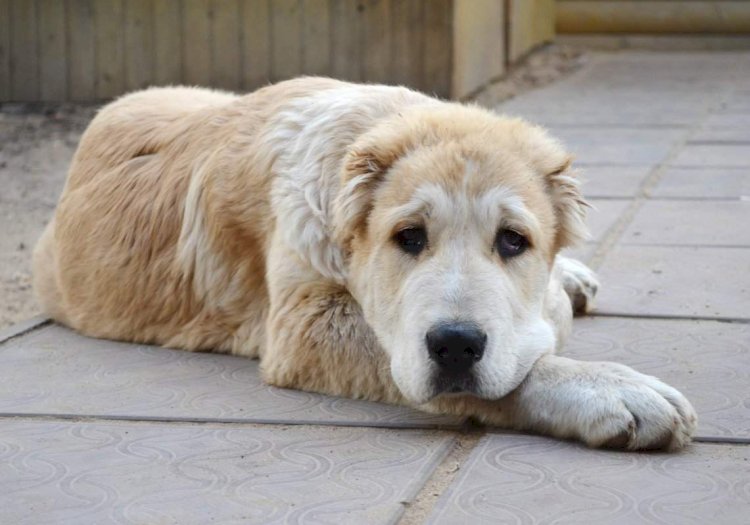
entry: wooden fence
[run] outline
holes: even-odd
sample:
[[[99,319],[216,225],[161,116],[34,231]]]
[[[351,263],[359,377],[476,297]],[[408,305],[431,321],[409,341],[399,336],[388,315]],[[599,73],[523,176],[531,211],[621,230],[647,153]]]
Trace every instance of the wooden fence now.
[[[0,101],[82,101],[103,100],[150,85],[185,84],[210,86],[243,92],[271,82],[303,74],[331,76],[348,80],[402,84],[445,97],[465,95],[503,72],[507,62],[551,34],[553,18],[541,24],[551,29],[540,37],[526,28],[539,26],[539,5],[552,7],[552,0],[0,0]],[[506,26],[517,19],[524,32],[510,32]]]

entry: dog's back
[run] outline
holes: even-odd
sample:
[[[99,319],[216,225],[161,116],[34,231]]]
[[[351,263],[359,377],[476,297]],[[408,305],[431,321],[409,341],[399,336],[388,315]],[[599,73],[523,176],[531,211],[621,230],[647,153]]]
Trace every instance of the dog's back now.
[[[382,117],[405,105],[435,101],[404,88],[354,85],[323,78],[301,78],[270,86],[244,96],[194,88],[157,88],[130,94],[103,108],[85,132],[72,163],[56,214],[39,242],[34,255],[34,287],[46,314],[88,335],[123,340],[155,343],[193,350],[205,349],[255,355],[261,351],[268,300],[265,279],[265,259],[276,216],[283,217],[288,232],[311,232],[318,217],[307,213],[309,198],[319,199],[324,207],[332,195],[326,195],[319,177],[338,178],[338,163],[355,137]],[[301,233],[288,238],[304,252],[308,238]],[[311,198],[311,186],[321,193]],[[329,263],[320,261],[323,272]]]

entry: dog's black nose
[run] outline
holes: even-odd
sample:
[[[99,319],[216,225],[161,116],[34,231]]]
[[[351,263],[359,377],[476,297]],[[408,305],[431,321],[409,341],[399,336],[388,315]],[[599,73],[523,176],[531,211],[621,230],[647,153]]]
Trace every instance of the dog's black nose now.
[[[445,323],[437,326],[430,330],[426,336],[428,351],[431,359],[437,363],[444,372],[458,375],[466,372],[483,357],[487,336],[484,332],[474,325],[469,323]]]

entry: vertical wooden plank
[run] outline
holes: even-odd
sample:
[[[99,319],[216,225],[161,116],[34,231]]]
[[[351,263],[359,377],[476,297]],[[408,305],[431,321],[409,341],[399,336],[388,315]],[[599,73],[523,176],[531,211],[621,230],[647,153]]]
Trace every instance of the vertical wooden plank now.
[[[392,0],[392,23],[391,30],[393,39],[391,61],[392,66],[390,75],[393,83],[408,86],[418,89],[423,88],[423,40],[422,36],[424,23],[423,12],[424,0]]]
[[[210,18],[211,14],[209,0],[183,0],[183,22],[182,26],[183,40],[183,71],[184,79],[187,84],[209,86],[211,78],[211,49]]]
[[[314,75],[330,75],[331,44],[330,31],[331,31],[330,8],[328,0],[303,0],[303,19],[302,70],[305,74]]]
[[[11,15],[10,26],[11,48],[10,64],[11,74],[11,99],[17,101],[31,101],[38,100],[39,93],[37,19],[36,2],[27,0],[13,0],[11,4]]]
[[[154,83],[158,85],[174,85],[182,82],[182,51],[181,2],[177,0],[155,0],[154,7]]]
[[[469,96],[492,80],[502,75],[505,69],[505,8],[503,0],[454,0],[453,19],[453,69],[451,85],[451,93],[454,98],[463,98]]]
[[[450,83],[452,43],[452,27],[451,23],[452,11],[452,0],[429,0],[425,8],[424,17],[424,33],[423,86],[424,90],[431,94],[446,98],[450,96]]]
[[[67,99],[67,70],[66,57],[65,4],[57,0],[37,0],[39,31],[39,65],[40,99],[46,101],[62,101]]]
[[[244,90],[252,90],[267,84],[270,79],[271,35],[270,28],[270,0],[242,0],[240,18],[241,16],[242,70],[242,86]]]
[[[301,43],[302,27],[301,4],[299,0],[274,0],[271,5],[271,23],[272,44],[271,77],[273,81],[284,80],[299,75],[302,71],[302,52]]]
[[[94,3],[94,21],[96,30],[95,39],[96,43],[95,70],[95,90],[97,99],[109,99],[120,95],[125,92],[124,30],[123,29],[124,15],[123,0],[100,0]]]
[[[10,60],[10,0],[0,0],[0,102],[9,100],[11,91]]]
[[[68,92],[70,100],[79,101],[91,101],[96,99],[95,86],[95,33],[93,0],[67,0],[68,64]]]
[[[332,0],[331,7],[331,47],[332,53],[331,76],[345,80],[356,81],[361,80],[362,74],[360,48],[360,12],[363,8],[360,0]]]
[[[126,0],[125,5],[125,83],[128,90],[142,89],[148,86],[153,82],[154,74],[154,39],[153,22],[154,6],[151,0]]]
[[[392,50],[390,8],[390,0],[365,0],[362,22],[361,41],[362,80],[371,82],[387,83],[391,81],[390,74],[390,69]]]
[[[212,65],[212,86],[230,90],[237,90],[241,88],[240,74],[241,68],[241,58],[239,28],[239,6],[237,0],[213,0],[212,9],[213,14],[212,19],[211,41],[212,47],[211,61]]]
[[[555,16],[555,9],[554,0],[510,0],[509,7],[509,14],[508,56],[510,64],[516,62],[539,44],[550,41],[554,38]]]

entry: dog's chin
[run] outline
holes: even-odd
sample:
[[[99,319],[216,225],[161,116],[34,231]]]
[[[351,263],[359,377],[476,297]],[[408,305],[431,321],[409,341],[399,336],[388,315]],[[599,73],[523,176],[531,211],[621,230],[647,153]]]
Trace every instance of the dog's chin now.
[[[439,375],[433,380],[432,397],[456,395],[470,395],[477,396],[479,390],[476,378],[472,375],[458,377]]]

